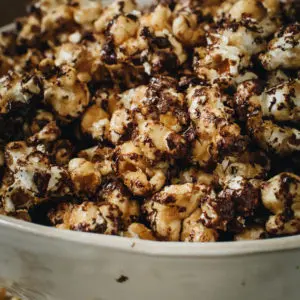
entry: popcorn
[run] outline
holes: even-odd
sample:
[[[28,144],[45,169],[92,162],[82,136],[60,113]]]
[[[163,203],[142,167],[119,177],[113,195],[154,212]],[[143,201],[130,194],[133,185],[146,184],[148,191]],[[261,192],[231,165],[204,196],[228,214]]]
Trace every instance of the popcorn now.
[[[287,126],[283,126],[279,123],[284,121],[297,122],[298,118],[297,106],[297,102],[299,90],[299,79],[294,80],[289,80],[278,84],[270,88],[263,89],[258,82],[250,81],[242,83],[239,87],[235,98],[241,118],[247,118],[247,127],[250,133],[261,147],[269,151],[285,156],[294,152],[299,151],[298,142],[300,131],[296,128]]]
[[[95,92],[92,99],[92,103],[94,103],[106,111],[111,115],[117,110],[120,96],[120,91],[117,89],[107,89],[103,88],[105,89],[100,89]]]
[[[210,174],[203,171],[196,167],[191,167],[187,169],[180,172],[178,178],[173,178],[174,185],[176,183],[184,184],[187,183],[197,183],[201,184],[210,185],[214,183],[216,179],[213,174]]]
[[[31,116],[23,126],[24,135],[28,138],[26,140],[29,145],[37,145],[42,144],[47,147],[47,151],[52,146],[54,142],[58,140],[61,135],[61,130],[58,126],[56,121],[54,115],[46,110],[40,109],[35,112],[35,115]]]
[[[127,142],[117,147],[114,154],[116,174],[121,177],[124,183],[134,195],[141,196],[145,196],[149,194],[160,190],[164,186],[166,179],[165,175],[166,171],[156,166],[151,165],[151,162],[148,162],[146,158],[142,153],[140,149],[131,142]]]
[[[102,45],[101,57],[112,78],[124,76],[126,78],[125,83],[126,87],[131,87],[134,83],[135,79],[139,77],[139,81],[144,81],[148,75],[157,74],[167,74],[175,70],[186,61],[187,57],[184,49],[181,44],[172,33],[171,24],[168,16],[171,16],[171,12],[166,6],[158,5],[154,11],[142,15],[139,11],[133,10],[131,11],[123,9],[121,13],[115,17],[111,16],[110,22],[105,21],[105,27],[106,42]],[[104,27],[98,26],[98,21],[95,21],[96,31],[103,32]],[[122,70],[125,66],[128,69],[125,75]],[[122,83],[124,84],[124,77]]]
[[[5,212],[12,213],[20,209],[27,209],[42,202],[47,200],[52,197],[58,197],[62,195],[67,195],[71,192],[68,173],[64,168],[51,164],[51,163],[43,145],[39,145],[35,147],[27,146],[25,142],[13,142],[6,145],[5,158],[7,168],[1,188],[2,201]]]
[[[25,17],[17,20],[17,28],[18,34],[16,40],[17,45],[22,45],[30,47],[33,47],[39,43],[39,39],[41,38],[41,26],[42,26],[40,21],[37,17],[33,15],[29,15],[28,17]]]
[[[193,161],[198,162],[200,166],[205,167],[213,163],[217,162],[220,156],[232,152],[241,152],[245,147],[245,139],[242,135],[238,125],[231,121],[232,119],[233,111],[224,105],[225,99],[220,90],[216,87],[195,86],[189,89],[187,94],[187,98],[189,109],[189,114],[192,122],[195,128],[196,135],[196,139],[193,145],[192,152],[192,157]]]
[[[215,1],[176,1],[174,9],[174,16],[172,24],[172,29],[173,33],[177,39],[185,45],[189,47],[198,45],[205,44],[206,34],[207,29],[211,26],[212,16],[216,14],[216,9],[221,1],[217,0]]]
[[[200,185],[196,185],[187,183],[182,185],[173,185],[165,187],[162,191],[157,193],[150,199],[146,201],[143,208],[147,215],[148,220],[152,229],[159,238],[171,241],[176,241],[180,240],[180,236],[182,225],[182,221],[189,217],[197,208],[203,196],[204,198],[207,192],[207,187]]]
[[[236,241],[255,240],[263,239],[267,237],[267,234],[265,230],[266,229],[261,226],[255,226],[248,228],[243,231],[242,232],[235,235],[234,240]]]
[[[66,4],[60,4],[56,5],[54,2],[51,6],[47,7],[47,10],[44,11],[44,14],[41,21],[41,31],[42,33],[46,33],[54,31],[72,24],[73,22],[73,12],[72,7]]]
[[[182,13],[178,15],[173,22],[172,26],[172,30],[176,38],[180,41],[185,45],[192,46],[202,42],[205,36],[205,32],[204,28],[200,27],[197,21],[197,15],[188,13]]]
[[[268,79],[267,80],[268,87],[274,87],[285,82],[289,81],[289,77],[283,71],[278,69],[278,70],[271,71],[268,75]]]
[[[136,223],[132,223],[128,228],[126,232],[124,232],[124,236],[127,237],[131,238],[135,238],[143,240],[150,240],[155,241],[156,239],[151,230],[147,228],[144,224]]]
[[[22,106],[26,108],[35,100],[41,97],[42,91],[42,83],[39,77],[34,75],[27,75],[21,76],[19,73],[9,72],[8,74],[0,78],[0,114],[6,114],[18,109]]]
[[[35,144],[44,143],[42,144],[50,143],[55,141],[60,137],[61,133],[61,131],[57,125],[55,121],[53,121],[44,126],[40,131],[33,135],[28,138],[27,142],[30,144]]]
[[[221,182],[225,182],[236,176],[240,176],[246,179],[266,179],[267,175],[270,170],[270,161],[268,157],[262,152],[245,152],[238,156],[226,156],[223,161],[218,164],[214,172],[218,177]]]
[[[101,50],[101,46],[96,42],[88,42],[84,44],[65,43],[55,48],[55,65],[59,67],[66,65],[70,66],[76,69],[78,79],[83,82],[88,82],[92,79],[100,80],[102,79],[103,65],[99,58],[99,54],[98,54]]]
[[[32,222],[30,215],[26,209],[20,209],[12,213],[7,213],[1,206],[0,208],[0,215],[8,216],[11,217],[28,222]]]
[[[172,78],[164,76],[161,76],[152,78],[143,98],[139,101],[141,106],[140,111],[144,116],[150,116],[151,119],[159,120],[163,125],[172,130],[178,133],[182,131],[184,127],[188,124],[189,117],[186,108],[186,104],[185,100],[184,95],[178,91],[177,82]]]
[[[153,11],[148,14],[145,14],[142,19],[142,25],[146,27],[149,27],[155,31],[163,31],[164,29],[169,30],[171,29],[171,18],[172,14],[170,9],[165,5],[161,4],[158,4]]]
[[[124,109],[117,109],[113,114],[110,121],[109,134],[110,141],[115,145],[119,144],[122,140],[127,140],[125,139],[130,138],[130,134],[132,133],[133,121],[130,112],[126,109],[122,108]]]
[[[254,22],[257,29],[264,38],[275,32],[278,27],[281,23],[280,16],[280,9],[281,9],[279,0],[268,0],[264,1],[254,0],[249,1],[247,0],[243,0],[233,1],[229,0],[224,2],[219,9],[217,18],[223,18],[239,22],[243,20],[247,19],[252,22]]]
[[[117,180],[112,178],[107,181],[104,185],[98,196],[100,201],[103,201],[117,207],[120,210],[121,214],[120,218],[122,223],[120,226],[125,229],[132,223],[136,222],[139,218],[140,214],[140,206],[137,200],[133,199],[129,192],[127,191],[125,187],[121,182]]]
[[[110,123],[110,141],[116,145],[130,138],[132,134],[134,119],[133,112],[136,110],[139,103],[145,95],[146,91],[146,86],[141,85],[133,89],[130,89],[119,95],[114,108]]]
[[[68,169],[70,173],[71,178],[76,193],[80,194],[83,193],[88,194],[92,194],[96,193],[96,192],[99,187],[101,183],[101,173],[97,169],[93,163],[86,160],[82,158],[73,158],[69,163]]]
[[[262,51],[266,48],[266,44],[257,31],[254,24],[243,24],[242,21],[237,23],[234,22],[221,25],[214,31],[210,31],[207,38],[207,46],[203,47],[195,48],[194,63],[194,68],[195,72],[201,80],[210,84],[219,84],[225,87],[234,85],[241,80],[239,77],[244,72],[252,66],[251,58],[258,53]]]
[[[203,225],[209,228],[217,229],[218,230],[227,231],[228,225],[234,218],[234,204],[232,198],[232,193],[231,189],[222,191],[220,196],[216,194],[216,192],[210,188],[209,190],[210,192],[206,194],[203,202],[201,206],[201,214],[200,218]]]
[[[202,222],[201,219],[202,212],[201,209],[196,209],[190,216],[184,220],[183,225],[183,229],[181,235],[181,240],[187,242],[215,242],[219,239],[218,238],[219,235],[217,231],[213,229],[205,227]]]
[[[162,74],[167,75],[172,73],[176,71],[179,67],[185,63],[187,59],[187,55],[183,46],[173,35],[170,31],[166,30],[159,31],[155,31],[151,28],[144,27],[140,33],[144,40],[146,40],[149,45],[148,49],[141,53],[141,60],[144,61],[143,66],[144,64],[145,72],[149,75]]]
[[[115,1],[111,4],[108,6],[104,8],[103,12],[94,24],[95,30],[98,32],[103,32],[106,28],[109,22],[116,16],[120,14],[127,14],[135,10],[136,9],[136,5],[135,1],[131,0],[127,0],[129,1]]]
[[[88,0],[75,0],[73,5],[75,6],[74,11],[74,18],[75,22],[83,26],[91,24],[92,25],[94,21],[98,19],[100,16],[102,12],[102,5],[100,1]]]
[[[68,140],[58,139],[60,140],[55,141],[52,147],[51,152],[51,156],[53,160],[55,163],[56,164],[60,166],[66,166],[72,158],[74,150],[74,147],[70,141]]]
[[[35,134],[39,132],[43,129],[43,127],[52,122],[56,120],[55,119],[54,115],[50,112],[46,110],[42,109],[37,109],[34,114],[23,126],[27,136],[30,136]]]
[[[266,53],[262,53],[260,56],[261,61],[265,69],[269,70],[273,70],[281,68],[290,69],[296,69],[300,67],[300,61],[299,57],[300,49],[300,24],[296,23],[282,28],[275,34],[275,38],[270,41]]]
[[[108,204],[99,204],[92,202],[84,202],[81,204],[76,204],[62,202],[56,209],[49,212],[49,219],[53,225],[60,229],[67,229],[77,231],[100,233],[105,234],[112,235],[116,235],[120,230],[119,226],[120,212],[116,206]]]
[[[93,139],[97,140],[102,141],[105,139],[109,139],[110,122],[110,118],[108,114],[101,108],[97,106],[99,105],[92,105],[87,109],[82,118],[81,125],[82,132],[86,134],[89,134]]]
[[[65,65],[61,68],[61,72],[48,79],[45,80],[44,85],[44,102],[52,107],[52,108],[57,115],[59,119],[65,122],[69,122],[78,117],[82,114],[90,102],[90,94],[88,88],[86,84],[81,82],[77,79],[77,73],[75,69],[69,66]]]
[[[300,232],[299,194],[300,180],[299,176],[291,173],[280,173],[272,178],[263,185],[261,190],[262,196],[262,201],[264,205],[272,214],[269,218],[266,224],[266,230],[271,234],[279,235],[286,234],[295,234]]]
[[[78,154],[79,158],[83,158],[93,163],[95,167],[99,170],[102,176],[107,176],[113,174],[113,159],[112,161],[113,149],[109,147],[107,147],[96,146],[91,148],[83,150]]]
[[[10,69],[11,71],[11,69],[13,65],[13,60],[6,56],[1,54],[0,52],[0,76],[2,76],[6,74]]]
[[[16,32],[5,30],[7,31],[2,31],[0,34],[0,52],[4,54],[5,55],[15,55],[16,53],[16,39],[17,35]]]
[[[33,69],[38,67],[41,60],[45,58],[44,57],[42,53],[39,50],[35,49],[28,49],[28,51],[23,55],[19,57],[18,58],[15,63],[14,66],[14,70],[18,73],[29,72]]]
[[[159,122],[158,121],[148,120],[141,117],[138,121],[138,125],[135,134],[134,142],[141,150],[147,158],[151,160],[155,160],[159,158],[166,157],[183,158],[187,151],[187,144],[185,139],[174,131],[168,128]]]
[[[139,26],[138,22],[136,22],[135,18],[128,17],[120,15],[118,18],[114,19],[109,29],[109,31],[111,35],[115,45],[118,46],[122,44],[127,40],[135,36],[136,36]]]

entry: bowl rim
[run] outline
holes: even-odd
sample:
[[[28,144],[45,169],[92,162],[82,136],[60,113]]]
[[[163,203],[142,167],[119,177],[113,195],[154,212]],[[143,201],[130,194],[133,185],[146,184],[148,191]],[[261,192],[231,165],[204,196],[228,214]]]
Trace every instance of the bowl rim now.
[[[263,254],[275,252],[291,251],[300,249],[300,235],[263,240],[230,242],[200,243],[178,242],[163,242],[142,240],[138,239],[92,233],[76,232],[68,230],[63,230],[44,226],[5,216],[0,216],[0,235],[4,230],[8,236],[13,235],[26,236],[26,241],[28,238],[43,239],[47,239],[57,244],[64,243],[76,246],[82,245],[99,248],[107,248],[118,251],[135,253],[150,256],[193,257],[201,257],[205,258],[210,257],[242,256],[256,254]],[[2,243],[8,243],[3,240]]]

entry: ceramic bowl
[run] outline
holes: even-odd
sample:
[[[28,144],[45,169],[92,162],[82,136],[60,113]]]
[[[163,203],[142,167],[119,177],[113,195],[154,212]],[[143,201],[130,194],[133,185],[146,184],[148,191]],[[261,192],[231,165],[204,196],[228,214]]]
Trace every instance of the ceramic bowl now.
[[[5,287],[11,292],[29,300],[151,300],[155,299],[160,300],[170,299],[175,300],[283,300],[299,300],[300,264],[300,236],[257,241],[213,243],[202,244],[192,243],[157,242],[146,241],[110,236],[65,231],[32,224],[2,216],[0,220],[0,286]]]

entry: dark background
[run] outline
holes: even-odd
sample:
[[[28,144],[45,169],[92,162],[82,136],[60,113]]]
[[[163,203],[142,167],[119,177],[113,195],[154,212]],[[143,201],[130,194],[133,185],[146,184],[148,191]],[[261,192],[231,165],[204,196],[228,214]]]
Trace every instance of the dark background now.
[[[25,11],[26,3],[28,3],[28,1],[24,0],[0,0],[0,26],[2,26],[11,23],[14,19],[15,18],[24,15]]]

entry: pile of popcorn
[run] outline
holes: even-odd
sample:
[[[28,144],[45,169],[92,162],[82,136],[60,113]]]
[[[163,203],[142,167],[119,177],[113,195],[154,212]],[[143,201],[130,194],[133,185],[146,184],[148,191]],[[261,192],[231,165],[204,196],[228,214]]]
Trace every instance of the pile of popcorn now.
[[[300,6],[297,0],[159,0],[147,7],[141,7],[133,0],[116,1],[107,6],[93,0],[39,0],[30,4],[27,16],[17,19],[13,30],[1,33],[0,41],[0,214],[57,228],[162,241],[213,242],[218,241],[260,239],[300,233],[300,22]]]

